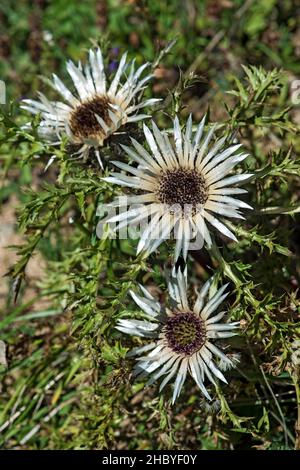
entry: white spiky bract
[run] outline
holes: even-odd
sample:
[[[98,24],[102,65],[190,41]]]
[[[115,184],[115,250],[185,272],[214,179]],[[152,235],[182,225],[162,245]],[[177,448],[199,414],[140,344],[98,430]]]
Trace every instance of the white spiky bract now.
[[[28,99],[23,100],[22,108],[34,114],[40,113],[42,118],[39,128],[40,135],[45,139],[54,142],[60,142],[62,134],[66,134],[72,143],[83,145],[77,153],[83,157],[87,155],[91,147],[95,149],[100,165],[101,161],[97,148],[102,146],[105,139],[115,132],[123,125],[127,123],[139,121],[150,116],[143,114],[138,114],[143,107],[154,105],[159,99],[148,99],[141,102],[141,96],[148,82],[154,76],[149,74],[142,79],[142,74],[149,64],[145,63],[136,70],[134,61],[129,65],[126,60],[127,52],[122,56],[118,68],[109,86],[107,82],[101,50],[99,49],[89,51],[89,62],[83,67],[80,61],[77,67],[72,61],[67,62],[67,69],[76,90],[76,94],[72,93],[57,76],[53,73],[53,87],[61,95],[65,102],[48,100],[42,93],[38,93],[40,101]],[[89,138],[81,138],[73,132],[70,123],[71,117],[77,109],[95,98],[102,98],[108,101],[109,107],[108,111],[109,123],[105,122],[103,116],[95,114],[99,127],[99,132]]]
[[[209,279],[203,286],[199,292],[193,307],[191,310],[187,297],[187,274],[180,271],[176,272],[174,267],[169,284],[169,292],[172,309],[165,308],[141,285],[142,295],[131,292],[134,301],[147,316],[147,320],[120,319],[116,328],[120,331],[128,334],[153,339],[150,343],[144,346],[135,348],[128,354],[132,356],[138,356],[134,374],[144,377],[150,374],[149,385],[164,375],[164,379],[160,386],[160,391],[173,378],[175,378],[174,390],[172,399],[173,403],[179,395],[188,371],[206,398],[212,400],[204,383],[206,378],[216,387],[216,378],[228,383],[220,370],[229,369],[236,366],[234,362],[218,347],[213,344],[212,340],[231,337],[238,334],[232,330],[237,328],[240,323],[218,323],[224,317],[225,312],[213,314],[229,293],[225,293],[227,285],[225,285],[218,290],[213,289],[213,278]],[[181,315],[188,311],[201,321],[205,329],[205,340],[200,348],[192,354],[179,353],[170,347],[164,332],[164,327],[170,318]],[[214,356],[220,361],[220,368],[214,361]]]
[[[213,227],[227,237],[236,241],[236,238],[226,225],[220,221],[219,217],[231,217],[244,219],[239,209],[252,209],[249,205],[233,196],[248,192],[245,190],[231,186],[243,182],[252,176],[251,174],[238,174],[231,176],[227,176],[234,166],[245,159],[248,155],[242,152],[237,154],[240,144],[226,146],[226,137],[217,140],[214,144],[210,145],[215,130],[214,126],[204,135],[205,116],[193,134],[192,127],[192,120],[191,115],[186,124],[185,133],[181,130],[178,118],[174,119],[173,146],[167,134],[159,130],[153,121],[152,126],[153,132],[144,124],[144,133],[150,152],[132,138],[133,147],[122,146],[124,150],[133,161],[137,163],[137,167],[120,162],[113,162],[115,166],[130,174],[129,176],[122,172],[113,174],[104,180],[137,190],[138,194],[127,199],[127,201],[141,204],[138,208],[130,209],[110,219],[109,222],[118,223],[116,229],[143,221],[150,220],[141,234],[138,246],[138,253],[144,250],[149,253],[153,251],[176,229],[175,261],[181,252],[186,257],[191,239],[199,234],[209,248],[212,243],[209,226]],[[158,197],[159,185],[164,174],[180,169],[197,172],[203,179],[207,193],[207,200],[202,204],[198,204],[196,210],[188,211],[170,211],[170,206],[161,202]],[[124,204],[125,198],[120,198],[120,206]],[[114,204],[118,207],[118,199]],[[176,203],[176,193],[173,197]]]

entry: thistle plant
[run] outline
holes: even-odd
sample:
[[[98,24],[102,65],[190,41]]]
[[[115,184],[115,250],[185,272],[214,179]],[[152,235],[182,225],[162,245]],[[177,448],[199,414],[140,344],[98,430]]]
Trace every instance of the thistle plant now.
[[[195,72],[187,72],[165,96],[155,96],[152,86],[156,68],[174,60],[177,43],[171,43],[150,62],[125,52],[110,77],[105,47],[91,48],[78,66],[67,61],[67,70],[74,88],[67,87],[53,69],[52,93],[26,97],[20,104],[2,108],[1,137],[5,179],[12,169],[18,169],[24,187],[20,196],[18,225],[24,235],[22,244],[14,248],[19,258],[9,269],[10,289],[9,314],[0,318],[3,385],[0,426],[3,446],[30,446],[36,437],[41,444],[43,428],[53,417],[61,428],[63,445],[52,430],[46,446],[68,447],[97,448],[117,447],[117,440],[125,434],[126,424],[138,429],[139,436],[134,438],[133,448],[151,445],[146,421],[160,434],[155,448],[186,448],[179,415],[197,430],[199,439],[187,445],[192,448],[211,446],[215,440],[219,449],[230,437],[238,449],[244,435],[270,449],[279,429],[278,448],[299,448],[300,417],[299,366],[297,359],[299,325],[297,224],[299,187],[298,130],[291,116],[284,71],[252,66],[243,66],[216,100],[212,95],[200,113],[190,109],[185,97],[195,83]],[[25,301],[28,267],[38,252],[45,257],[44,274],[39,281],[37,298]],[[12,326],[28,348],[27,358],[19,358],[17,345],[10,338]],[[32,373],[12,390],[10,379],[23,366]],[[32,312],[30,308],[40,297],[47,300],[47,308]],[[48,331],[50,348],[39,348],[44,328]],[[40,178],[34,189],[26,179],[39,170]],[[56,101],[58,92],[64,101]],[[221,119],[217,116],[222,103]]]

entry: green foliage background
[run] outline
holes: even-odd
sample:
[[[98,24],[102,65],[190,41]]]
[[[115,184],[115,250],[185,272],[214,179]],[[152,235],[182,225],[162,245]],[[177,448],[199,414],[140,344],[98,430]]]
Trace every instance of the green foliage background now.
[[[91,0],[83,2],[61,0],[11,1],[3,0],[0,7],[0,78],[6,82],[8,104],[1,107],[1,176],[0,201],[2,209],[17,202],[19,219],[17,231],[23,234],[23,244],[17,248],[19,258],[2,282],[9,288],[0,313],[0,338],[6,345],[6,354],[1,356],[0,415],[0,444],[3,448],[24,449],[265,449],[300,449],[299,332],[299,222],[300,124],[299,106],[291,104],[289,84],[300,75],[300,1],[234,0],[185,1]],[[67,142],[57,151],[20,129],[27,118],[17,105],[24,96],[33,98],[37,90],[52,94],[40,75],[51,77],[52,72],[66,79],[65,60],[85,60],[87,48],[100,43],[107,52],[107,64],[112,63],[125,50],[140,63],[154,60],[173,38],[177,40],[170,53],[162,58],[151,93],[164,99],[162,108],[153,114],[160,126],[169,126],[175,110],[183,120],[191,110],[196,121],[209,109],[210,120],[219,122],[220,132],[234,133],[251,155],[244,166],[256,175],[248,185],[248,200],[255,210],[235,228],[239,241],[236,245],[216,237],[218,249],[192,253],[189,259],[190,282],[201,284],[214,269],[222,281],[230,282],[231,293],[227,306],[231,319],[240,320],[242,333],[231,341],[232,350],[241,354],[241,361],[237,369],[229,373],[229,385],[217,390],[213,404],[209,408],[190,379],[174,407],[169,406],[170,388],[162,396],[154,385],[147,389],[131,375],[132,363],[125,354],[137,342],[114,331],[115,320],[136,310],[127,293],[139,281],[148,286],[159,285],[161,300],[165,295],[164,273],[171,264],[172,243],[167,244],[147,260],[135,257],[135,242],[96,237],[97,204],[110,201],[117,190],[100,181],[99,169],[93,161],[73,163],[68,156]],[[44,273],[28,293],[28,263],[38,252]],[[57,159],[47,172],[43,172],[46,162],[55,152]]]

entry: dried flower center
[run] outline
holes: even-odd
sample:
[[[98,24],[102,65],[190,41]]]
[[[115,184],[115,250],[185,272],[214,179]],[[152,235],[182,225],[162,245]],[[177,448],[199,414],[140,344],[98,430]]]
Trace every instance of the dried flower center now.
[[[160,177],[157,195],[160,202],[173,206],[179,206],[179,208],[184,209],[186,205],[195,209],[198,204],[204,204],[208,197],[207,189],[204,178],[199,172],[194,169],[186,169],[180,168],[178,169],[165,171]]]
[[[103,134],[104,132],[95,115],[98,115],[109,126],[111,122],[109,115],[109,99],[105,96],[95,96],[94,98],[82,103],[72,112],[70,120],[70,127],[72,132],[75,137],[81,138],[85,138],[94,137],[98,134]]]
[[[172,350],[180,354],[191,355],[200,349],[205,344],[206,336],[206,331],[204,322],[191,312],[182,312],[184,313],[179,313],[174,316],[169,318],[164,328],[164,332],[169,346]]]

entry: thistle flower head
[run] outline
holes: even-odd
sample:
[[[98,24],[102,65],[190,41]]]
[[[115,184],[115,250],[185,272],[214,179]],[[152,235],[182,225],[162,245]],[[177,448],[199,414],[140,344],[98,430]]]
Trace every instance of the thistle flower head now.
[[[132,349],[130,355],[138,356],[134,374],[141,376],[150,375],[149,384],[164,376],[160,390],[175,376],[175,382],[173,396],[173,404],[179,395],[188,372],[189,372],[206,398],[211,399],[204,383],[206,378],[216,386],[216,378],[226,383],[227,382],[219,367],[214,361],[215,356],[222,365],[222,369],[235,367],[235,363],[218,347],[213,344],[213,340],[230,337],[236,334],[234,330],[238,327],[238,323],[220,323],[226,312],[213,314],[229,293],[225,293],[226,285],[211,295],[212,278],[206,282],[199,292],[193,308],[187,297],[187,284],[186,271],[183,273],[174,269],[169,283],[170,307],[166,308],[156,301],[144,287],[140,286],[143,295],[130,292],[136,304],[146,313],[147,320],[123,319],[118,321],[117,329],[125,333],[142,337],[151,338],[151,342],[144,346]]]
[[[142,108],[153,105],[159,99],[149,99],[142,102],[141,97],[148,81],[153,77],[149,74],[141,79],[143,71],[148,67],[147,63],[135,70],[134,61],[129,68],[126,59],[126,52],[122,57],[116,72],[110,84],[107,82],[101,50],[99,48],[95,51],[89,50],[89,62],[84,66],[79,62],[77,67],[71,60],[67,64],[67,70],[77,91],[73,94],[57,76],[53,74],[53,86],[65,101],[51,101],[39,92],[39,101],[29,99],[23,100],[22,108],[34,114],[40,113],[42,118],[39,128],[41,136],[50,141],[60,140],[62,135],[66,134],[72,143],[80,146],[79,155],[87,156],[91,148],[94,149],[100,164],[102,165],[98,149],[110,135],[116,132],[124,124],[141,120],[149,116],[139,113]]]
[[[173,143],[167,134],[160,131],[154,123],[152,132],[144,125],[145,136],[150,152],[132,138],[133,148],[122,146],[128,155],[138,166],[128,165],[121,162],[112,162],[119,168],[127,172],[129,176],[123,173],[115,173],[104,180],[135,189],[137,194],[128,200],[141,204],[138,208],[131,208],[126,212],[111,218],[109,222],[118,222],[116,229],[139,222],[145,224],[145,228],[141,231],[138,252],[144,250],[151,254],[173,232],[177,240],[175,250],[175,260],[182,253],[186,257],[191,239],[200,235],[201,240],[205,241],[208,247],[212,245],[211,226],[231,239],[236,240],[235,236],[218,217],[229,217],[243,219],[239,209],[251,209],[250,205],[232,196],[245,193],[247,191],[231,186],[250,178],[250,174],[239,174],[227,176],[234,166],[246,158],[247,154],[243,152],[237,153],[241,145],[226,145],[226,137],[216,140],[214,144],[210,145],[214,132],[214,127],[203,137],[205,116],[197,128],[196,132],[192,132],[192,120],[190,116],[186,124],[185,133],[181,130],[177,116],[174,120]],[[123,203],[121,197],[119,205]]]

